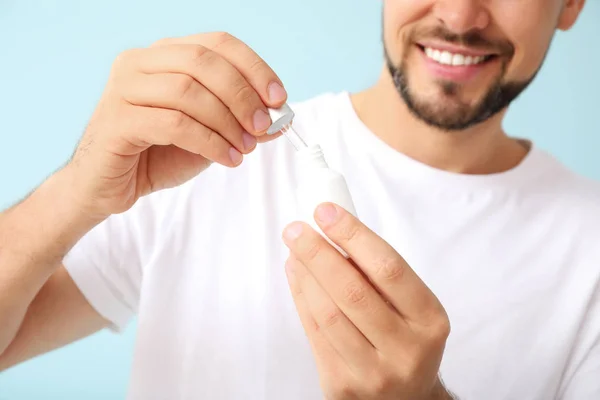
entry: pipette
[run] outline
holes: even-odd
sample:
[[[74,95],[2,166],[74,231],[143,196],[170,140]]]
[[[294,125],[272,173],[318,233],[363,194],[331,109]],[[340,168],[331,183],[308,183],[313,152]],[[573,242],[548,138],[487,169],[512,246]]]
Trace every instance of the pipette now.
[[[269,108],[269,113],[272,120],[272,124],[267,131],[268,136],[281,132],[289,141],[297,151],[308,147],[304,140],[301,137],[293,128],[293,122],[295,114],[286,102],[282,107],[275,109]]]

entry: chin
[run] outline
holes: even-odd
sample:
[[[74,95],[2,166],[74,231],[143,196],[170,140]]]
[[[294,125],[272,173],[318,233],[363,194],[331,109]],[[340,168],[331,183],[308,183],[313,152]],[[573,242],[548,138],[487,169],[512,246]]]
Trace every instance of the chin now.
[[[476,95],[471,89],[468,93],[464,93],[464,88],[447,82],[432,82],[425,85],[406,85],[401,96],[408,108],[415,117],[430,126],[445,131],[459,131],[467,129],[483,121],[491,116],[482,112],[484,95]]]
[[[515,97],[524,88],[524,84],[516,85],[504,84],[500,77],[493,78],[489,77],[487,83],[481,82],[458,83],[448,80],[434,80],[424,76],[414,76],[407,74],[397,74],[394,78],[395,86],[408,108],[415,117],[429,126],[445,131],[462,131],[482,123],[502,111]]]

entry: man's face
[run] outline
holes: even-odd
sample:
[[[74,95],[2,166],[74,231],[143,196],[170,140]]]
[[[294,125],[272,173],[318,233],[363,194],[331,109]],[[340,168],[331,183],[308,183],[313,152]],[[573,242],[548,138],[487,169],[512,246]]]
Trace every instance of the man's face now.
[[[571,21],[564,14],[572,0],[384,0],[384,42],[388,67],[399,92],[413,114],[430,125],[446,130],[461,130],[484,121],[504,109],[527,87],[541,67],[555,31],[560,25]]]

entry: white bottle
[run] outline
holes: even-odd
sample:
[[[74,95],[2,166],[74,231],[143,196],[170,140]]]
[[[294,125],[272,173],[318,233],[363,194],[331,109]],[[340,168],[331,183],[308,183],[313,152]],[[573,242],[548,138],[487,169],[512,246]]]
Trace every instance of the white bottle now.
[[[326,236],[315,221],[314,214],[318,205],[327,202],[336,204],[357,217],[354,203],[345,178],[337,171],[330,168],[327,163],[321,147],[317,145],[307,146],[300,136],[293,130],[292,125],[294,114],[286,103],[282,108],[275,110],[271,108],[270,112],[273,124],[267,133],[272,134],[282,131],[296,149],[298,172],[298,185],[296,189],[296,196],[298,207],[299,219],[307,223],[320,234],[336,249],[345,257],[348,258],[348,254]]]
[[[355,206],[344,176],[329,167],[326,161],[320,145],[313,145],[297,151],[297,159],[299,175],[299,179],[296,194],[298,205],[299,218],[303,221],[309,224],[318,232],[335,248],[347,259],[348,254],[335,244],[324,234],[315,221],[314,213],[318,205],[327,202],[333,203],[341,207],[356,217],[357,217]]]

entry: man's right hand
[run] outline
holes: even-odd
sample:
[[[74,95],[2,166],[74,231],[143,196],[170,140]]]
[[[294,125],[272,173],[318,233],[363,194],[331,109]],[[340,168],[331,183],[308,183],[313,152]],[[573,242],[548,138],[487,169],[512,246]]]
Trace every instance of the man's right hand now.
[[[94,226],[110,215],[126,211],[142,196],[158,190],[179,185],[206,169],[212,161],[233,168],[242,162],[242,154],[249,154],[260,141],[270,140],[278,135],[264,136],[270,124],[267,107],[279,107],[288,99],[278,77],[248,46],[226,33],[211,33],[160,41],[149,48],[126,51],[117,58],[104,93],[84,135],[70,162],[18,205],[0,214],[0,366],[1,370],[79,339],[107,326],[108,322],[91,306],[60,263],[69,249]]]
[[[71,161],[64,169],[69,175],[78,203],[87,214],[101,219],[127,210],[142,196],[158,190],[180,185],[198,174],[214,162],[230,167],[238,166],[242,161],[243,155],[251,152],[259,141],[269,140],[274,137],[263,136],[271,122],[266,107],[280,107],[288,98],[280,80],[268,65],[244,43],[226,33],[208,33],[181,38],[161,40],[148,48],[131,50],[122,53],[115,62],[103,96]]]

